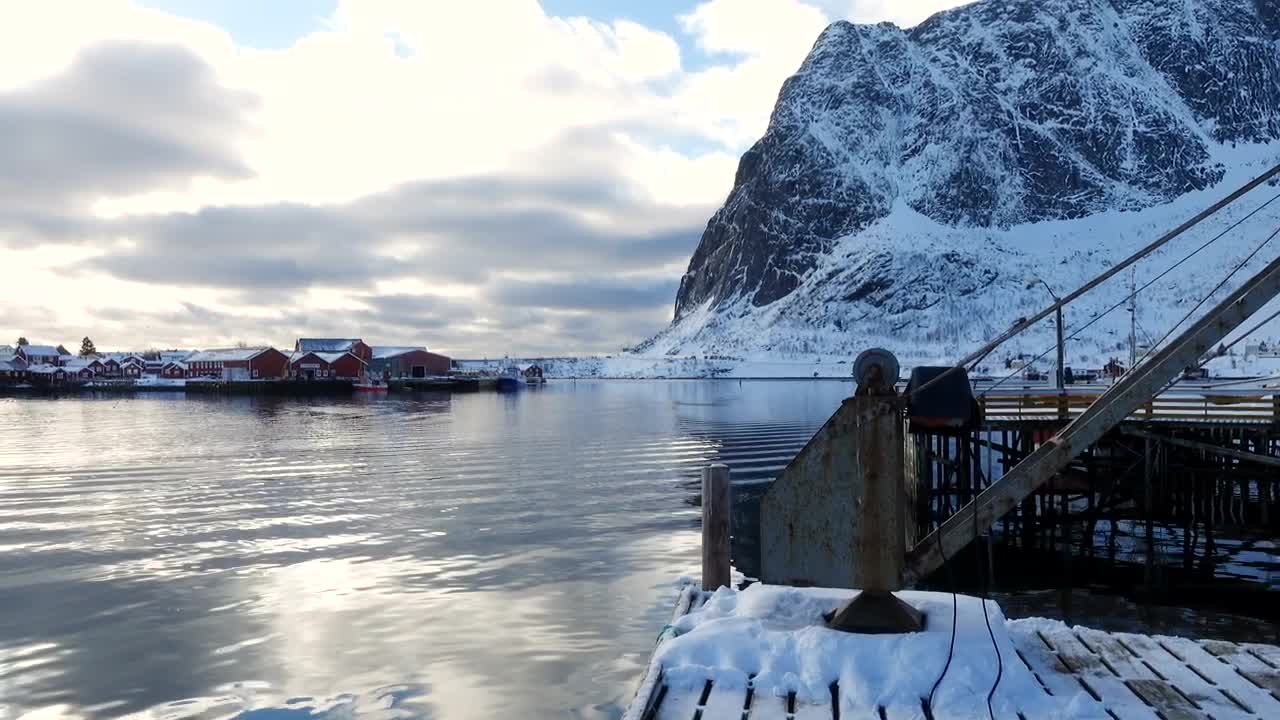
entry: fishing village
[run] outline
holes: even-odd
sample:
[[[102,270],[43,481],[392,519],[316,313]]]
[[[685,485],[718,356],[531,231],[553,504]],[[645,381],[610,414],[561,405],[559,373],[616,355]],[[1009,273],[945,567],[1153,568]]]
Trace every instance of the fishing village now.
[[[535,363],[474,363],[476,369],[465,369],[449,357],[411,346],[371,346],[358,338],[299,338],[289,353],[270,346],[239,347],[193,351],[97,352],[86,337],[79,354],[69,354],[64,346],[34,345],[20,341],[16,346],[0,346],[0,390],[37,392],[102,391],[169,391],[267,393],[333,393],[357,391],[517,389],[521,385],[539,385],[545,382],[543,368]]]
[[[1280,0],[432,0],[45,1],[0,6],[0,483],[0,720],[1280,720]]]

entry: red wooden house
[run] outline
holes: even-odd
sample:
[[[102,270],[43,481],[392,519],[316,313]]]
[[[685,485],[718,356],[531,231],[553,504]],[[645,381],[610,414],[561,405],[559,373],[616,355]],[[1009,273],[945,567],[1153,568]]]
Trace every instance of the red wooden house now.
[[[370,365],[372,376],[388,378],[420,378],[449,375],[452,361],[448,357],[427,351],[425,348],[403,347],[374,347],[373,352],[374,359]]]
[[[163,364],[159,371],[158,375],[163,378],[176,379],[187,377],[188,366],[185,362],[172,360]]]
[[[26,364],[16,358],[13,360],[0,360],[0,382],[16,382],[26,379],[28,374]]]
[[[62,352],[54,346],[40,345],[19,345],[15,351],[14,356],[20,358],[28,365],[47,364],[57,366],[62,364]]]
[[[187,376],[194,378],[204,377],[228,380],[273,380],[283,378],[287,370],[289,358],[278,350],[268,347],[211,350],[194,353],[184,361],[187,366]]]
[[[131,356],[121,361],[121,375],[127,378],[137,378],[141,377],[145,370],[145,361],[137,357]]]
[[[66,371],[60,366],[49,364],[30,365],[27,369],[28,376],[32,383],[58,385],[66,381],[67,377]]]
[[[365,376],[366,363],[350,352],[295,352],[290,361],[289,377],[299,380],[355,380]]]

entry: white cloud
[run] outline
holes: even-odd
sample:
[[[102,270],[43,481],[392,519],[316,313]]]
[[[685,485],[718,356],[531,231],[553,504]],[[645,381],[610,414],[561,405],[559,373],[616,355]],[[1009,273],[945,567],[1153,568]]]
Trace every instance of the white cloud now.
[[[759,56],[783,53],[793,57],[797,48],[810,45],[828,21],[823,12],[811,5],[795,0],[710,0],[699,5],[690,13],[679,18],[683,27],[696,36],[699,47],[710,52],[728,52]]]

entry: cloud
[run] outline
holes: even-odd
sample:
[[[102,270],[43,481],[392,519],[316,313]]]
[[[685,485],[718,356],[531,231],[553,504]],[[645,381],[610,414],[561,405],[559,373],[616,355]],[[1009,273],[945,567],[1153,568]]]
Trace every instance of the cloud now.
[[[101,223],[102,233],[130,240],[131,245],[85,260],[81,266],[131,281],[233,288],[294,289],[317,285],[359,285],[382,273],[395,274],[398,263],[394,259],[376,257],[372,252],[377,230],[361,224],[342,210],[295,204],[282,204],[256,207],[209,207],[195,212],[124,218]]]
[[[237,181],[253,174],[236,152],[234,142],[246,125],[246,116],[253,106],[253,97],[221,87],[210,67],[188,50],[173,45],[112,43],[86,48],[65,71],[27,88],[0,94],[0,192],[0,222],[44,229],[51,234],[66,234],[75,221],[32,212],[34,208],[47,212],[82,207],[97,197],[128,194],[185,184],[202,175]]]
[[[288,344],[296,334],[359,333],[383,343],[423,343],[457,353],[610,351],[644,338],[669,320],[675,285],[711,213],[728,193],[739,154],[764,131],[780,84],[800,63],[823,26],[835,16],[882,11],[870,3],[711,0],[692,7],[674,36],[634,22],[555,17],[533,0],[488,3],[345,0],[322,28],[279,50],[240,47],[219,28],[117,0],[85,4],[51,2],[0,11],[0,186],[0,284],[12,291],[0,304],[0,330],[96,338],[100,347],[226,344],[237,339]],[[44,316],[19,313],[18,292],[52,306]]]
[[[495,302],[505,305],[588,311],[613,312],[665,308],[671,305],[678,285],[675,279],[629,281],[615,276],[575,277],[551,281],[505,280],[497,284],[489,294]]]
[[[749,3],[738,0],[711,0],[700,4],[691,12],[679,18],[684,29],[695,36],[698,46],[708,52],[764,56],[779,50],[789,53],[807,38],[809,46],[830,20],[822,11],[810,4],[796,0],[753,0]]]
[[[363,296],[359,300],[370,308],[359,314],[363,325],[380,324],[417,332],[431,331],[434,335],[450,327],[472,321],[476,315],[475,308],[469,304],[455,301],[438,295],[422,294],[396,293],[392,294]]]
[[[712,205],[674,207],[652,200],[631,181],[604,168],[576,173],[568,162],[557,168],[561,175],[490,175],[410,182],[346,203],[324,206],[289,203],[258,206],[205,207],[193,212],[134,216],[99,221],[98,235],[128,241],[126,245],[81,261],[77,267],[131,281],[231,289],[298,290],[316,286],[360,290],[380,281],[411,279],[482,284],[497,272],[592,273],[603,267],[632,272],[683,264],[694,248]],[[586,147],[581,137],[568,135],[540,154],[564,154]],[[586,152],[575,162],[591,165]]]

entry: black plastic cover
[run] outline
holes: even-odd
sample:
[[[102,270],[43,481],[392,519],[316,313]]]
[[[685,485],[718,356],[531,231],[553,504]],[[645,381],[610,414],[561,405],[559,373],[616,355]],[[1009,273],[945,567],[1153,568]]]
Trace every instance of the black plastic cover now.
[[[973,395],[967,371],[949,366],[919,366],[913,368],[907,387],[909,428],[910,432],[957,432],[974,430],[980,423],[979,406]],[[948,373],[940,381],[919,394],[914,393],[915,389],[944,374]]]

